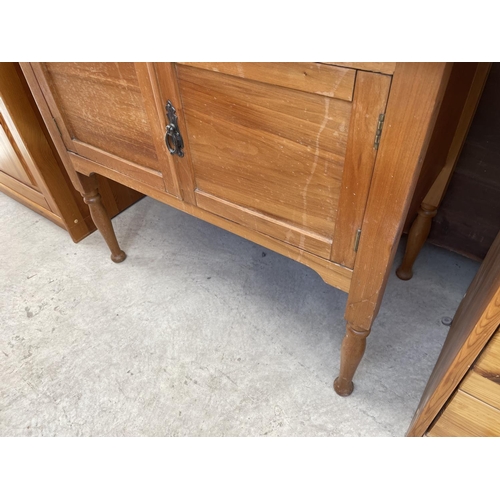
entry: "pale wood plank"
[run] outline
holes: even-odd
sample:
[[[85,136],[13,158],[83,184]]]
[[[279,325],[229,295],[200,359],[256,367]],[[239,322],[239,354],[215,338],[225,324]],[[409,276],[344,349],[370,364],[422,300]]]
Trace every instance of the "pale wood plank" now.
[[[294,226],[259,213],[220,199],[209,194],[197,190],[196,194],[197,206],[201,208],[237,223],[242,224],[256,231],[264,233],[275,238],[324,258],[328,259],[330,255],[332,240]]]
[[[78,154],[104,166],[109,169],[118,170],[122,172],[126,175],[140,182],[148,185],[156,189],[164,190],[165,186],[160,172],[124,159],[108,152],[81,142],[77,140],[73,140],[73,151]]]
[[[494,376],[500,377],[500,330],[497,330],[496,334],[492,337],[476,362],[474,368],[483,373],[488,373]]]
[[[344,100],[351,101],[354,87],[355,71],[338,67],[331,67],[316,63],[224,63],[211,62],[207,63],[177,63],[212,71],[269,84],[321,95]]]
[[[352,68],[365,71],[369,71],[383,73],[390,75],[394,73],[397,63],[385,62],[323,62],[322,64],[332,65]]]
[[[432,437],[495,437],[500,436],[500,411],[470,395],[458,390],[440,417],[426,435]]]
[[[488,378],[474,370],[470,370],[460,385],[460,390],[474,397],[499,410],[500,410],[500,375],[497,375],[497,380],[496,382],[490,378]],[[497,365],[500,361],[497,359]],[[500,370],[496,369],[498,373]]]

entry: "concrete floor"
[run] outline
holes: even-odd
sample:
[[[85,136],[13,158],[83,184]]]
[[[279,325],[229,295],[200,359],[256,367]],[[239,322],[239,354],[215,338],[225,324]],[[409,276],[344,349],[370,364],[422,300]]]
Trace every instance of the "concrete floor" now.
[[[340,344],[344,333],[343,313],[347,295],[325,284],[314,270],[146,197],[113,220],[117,236],[129,259],[119,265],[113,264],[102,237],[96,232],[75,246],[63,229],[0,193],[1,234],[0,299],[0,436],[404,436],[447,333],[440,318],[453,315],[479,264],[438,248],[426,246],[421,253],[413,280],[400,282],[392,271],[381,310],[368,340],[367,351],[355,377],[355,392],[348,398],[337,397],[331,386],[339,367]]]

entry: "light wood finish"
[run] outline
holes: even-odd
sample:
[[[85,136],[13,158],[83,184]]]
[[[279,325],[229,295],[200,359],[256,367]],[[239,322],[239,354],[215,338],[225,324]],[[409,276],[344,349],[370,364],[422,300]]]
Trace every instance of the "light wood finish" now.
[[[459,390],[454,396],[449,404],[443,413],[430,430],[427,435],[430,437],[496,437],[500,436],[500,410],[499,410],[464,392]]]
[[[156,79],[150,77],[151,67],[146,64],[120,63],[47,63],[32,66],[67,150],[72,151],[115,170],[125,171],[132,178],[175,195],[179,195],[178,183],[167,159],[168,152],[162,138],[165,133],[158,111],[155,96],[158,92]]]
[[[341,101],[280,88],[188,67],[179,66],[177,70],[197,188],[200,191],[310,231],[331,239],[333,234],[347,138],[351,104]]]
[[[490,436],[500,436],[500,327],[499,327],[463,380],[440,415],[436,419],[426,435],[431,437],[446,436],[454,436],[458,437],[475,436],[479,437]]]
[[[325,62],[321,64],[333,65],[338,66],[352,68],[365,71],[384,73],[389,75],[393,74],[396,68],[396,63],[384,62],[372,62],[368,63],[362,62]]]
[[[340,195],[337,219],[337,225],[342,228],[335,236],[331,252],[331,260],[349,268],[353,268],[356,254],[355,243],[357,232],[362,226],[368,194],[370,188],[377,151],[374,147],[374,138],[380,115],[385,113],[386,104],[391,80],[388,76],[362,72],[358,72],[352,112]]]
[[[437,210],[444,196],[464,143],[476,110],[491,66],[491,63],[478,63],[455,132],[443,167],[424,199],[409,232],[405,253],[402,263],[396,272],[397,276],[403,280],[409,280],[413,275],[413,265],[431,230],[432,220],[437,215]],[[442,145],[446,138],[439,137],[440,143],[436,142],[435,151],[442,151]],[[460,86],[464,85],[462,74],[458,74],[454,77],[459,81]],[[453,130],[453,126],[439,124],[443,130]],[[438,165],[440,160],[434,156],[433,161]],[[461,88],[459,93],[459,99],[465,90]],[[465,83],[469,82],[465,78]]]
[[[37,185],[35,180],[22,156],[13,138],[5,119],[6,116],[4,104],[0,97],[0,169],[6,174],[24,184],[29,185],[36,189]]]
[[[232,221],[254,229],[256,231],[267,234],[277,239],[284,241],[289,244],[303,249],[324,258],[329,259],[332,242],[330,239],[273,218],[257,212],[237,205],[213,196],[209,194],[197,191],[196,196],[197,206],[210,212],[218,214]]]
[[[352,391],[352,377],[363,355],[366,339],[380,306],[391,263],[397,248],[396,242],[400,237],[412,190],[416,182],[451,69],[449,64],[427,63],[418,65],[400,64],[394,76],[384,127],[385,128],[376,162],[368,200],[346,308],[345,318],[349,326],[341,352],[341,370],[334,387],[338,394],[345,395]],[[352,335],[350,331],[366,332],[362,335]]]
[[[500,233],[496,239],[471,284],[455,315],[447,337],[408,431],[407,436],[422,436],[429,427],[431,423],[448,400],[500,323]]]
[[[326,283],[348,293],[353,271],[349,269],[283,242],[211,213],[169,195],[141,185],[141,192],[171,206],[247,239],[301,263],[315,270]],[[73,164],[78,171],[86,175],[97,173],[108,176],[112,179],[127,186],[136,186],[133,180],[122,174],[107,169],[98,164],[84,158],[71,154]]]
[[[480,374],[476,369],[471,370],[464,379],[460,386],[461,391],[473,396],[500,411],[500,377],[499,372],[500,362],[500,358],[495,358],[496,363],[495,368],[496,373],[493,380],[484,374]]]
[[[224,216],[329,259],[332,239],[335,243],[335,261],[351,268],[354,260],[354,239],[362,221],[370,179],[376,154],[373,143],[379,115],[385,108],[390,81],[389,77],[373,74],[359,75],[353,106],[343,102],[284,89],[270,89],[260,84],[193,68],[179,66],[177,70],[197,188],[197,203]],[[342,229],[337,237],[335,233],[335,221],[340,192],[344,198],[342,216]],[[350,120],[351,107],[355,109],[355,119]],[[346,149],[349,155],[345,162]]]
[[[40,116],[36,105],[18,65],[13,63],[0,63],[0,140],[9,154],[1,157],[6,161],[0,161],[0,191],[13,198],[67,230],[76,243],[96,229],[90,218],[89,212],[80,195],[71,184],[66,170],[63,165]],[[138,193],[100,177],[99,182],[103,195],[103,201],[112,217],[129,206],[143,196]]]
[[[491,339],[487,346],[475,364],[474,368],[483,375],[496,381],[500,378],[500,328]]]
[[[327,283],[349,292],[346,314],[348,324],[336,390],[346,396],[352,389],[352,378],[364,352],[366,339],[378,310],[405,217],[453,65],[444,63],[398,63],[393,77],[378,73],[373,65],[363,71],[320,64],[244,65],[244,74],[233,64],[196,65],[164,63],[140,66],[62,65],[31,64],[25,71],[50,132],[76,188],[95,197],[82,175],[100,174],[296,260],[316,270]],[[165,126],[160,110],[168,98],[177,109],[178,125],[185,143],[185,156],[160,161],[160,142],[155,133]],[[387,108],[379,151],[374,146],[378,117]],[[87,105],[84,99],[95,91],[99,107]],[[179,184],[176,192],[168,187],[167,175]],[[111,140],[108,146],[104,138],[109,120]],[[357,254],[353,245],[360,228],[361,237]],[[107,86],[111,85],[110,100],[105,100]],[[135,131],[133,124],[136,119],[142,120]],[[142,149],[142,135],[149,134]],[[119,148],[120,141],[129,143]]]
[[[192,63],[178,63],[185,65],[238,77],[247,80],[251,80],[278,86],[317,94],[333,98],[351,101],[352,97],[356,72],[354,70],[332,67],[316,63]]]
[[[353,288],[349,296],[346,311],[346,320],[360,330],[369,330],[378,310],[388,276],[387,272],[388,266],[392,261],[397,248],[396,243],[402,231],[402,220],[408,207],[410,195],[418,177],[419,171],[433,127],[451,67],[447,64],[433,63],[412,64],[402,62],[395,73],[385,119],[384,128],[374,171],[355,262],[352,284]]]
[[[119,247],[114,230],[112,226],[111,220],[102,202],[102,199],[99,193],[97,177],[93,174],[87,177],[80,175],[80,181],[83,187],[82,195],[85,202],[89,207],[92,219],[99,230],[111,251],[111,259],[116,263],[124,262],[126,255]]]
[[[188,203],[196,205],[195,192],[196,187],[190,149],[190,138],[187,132],[184,109],[178,86],[178,80],[174,63],[156,63],[156,71],[161,99],[163,104],[170,100],[176,110],[178,119],[178,123],[184,143],[184,158],[177,155],[170,155],[170,160],[177,174],[182,199]]]
[[[0,186],[3,186],[9,189],[9,190],[17,192],[19,196],[25,199],[29,200],[34,203],[45,209],[50,211],[50,208],[44,196],[38,190],[31,186],[19,181],[12,176],[8,175],[0,170]]]

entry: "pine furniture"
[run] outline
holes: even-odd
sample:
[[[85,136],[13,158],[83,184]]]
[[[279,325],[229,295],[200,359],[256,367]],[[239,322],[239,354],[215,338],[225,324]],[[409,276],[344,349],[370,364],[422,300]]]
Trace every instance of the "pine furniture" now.
[[[327,283],[348,293],[345,315],[347,325],[341,353],[340,372],[333,385],[337,393],[345,397],[353,391],[353,377],[365,350],[366,340],[378,311],[403,225],[415,193],[423,192],[417,207],[441,170],[477,67],[474,63],[31,63],[22,63],[22,69],[70,178],[83,197],[116,262],[125,260],[100,197],[95,174],[115,181],[296,260],[314,269]]]

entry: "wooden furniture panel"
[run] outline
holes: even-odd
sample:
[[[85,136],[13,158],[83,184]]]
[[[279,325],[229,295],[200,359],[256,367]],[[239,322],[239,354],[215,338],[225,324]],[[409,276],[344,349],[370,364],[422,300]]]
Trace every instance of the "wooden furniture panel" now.
[[[480,400],[460,390],[458,390],[441,416],[429,431],[427,435],[430,437],[491,437],[500,436],[500,410],[494,408]]]
[[[163,144],[165,132],[162,119],[153,96],[158,93],[156,78],[151,74],[147,64],[121,63],[48,63],[34,67],[37,80],[46,91],[45,96],[67,149],[113,169],[126,172],[130,177],[158,189],[164,190],[176,196],[180,195],[175,174],[171,170],[168,154]]]
[[[18,65],[11,63],[0,63],[0,191],[13,198],[67,230],[76,243],[96,229],[90,217],[88,208],[72,184],[47,131]],[[140,199],[144,195],[100,176],[98,180],[104,203],[111,218]]]
[[[194,67],[237,77],[301,91],[313,93],[333,98],[351,101],[353,93],[356,72],[354,70],[327,66],[315,63],[276,63],[272,64],[266,63],[178,63]]]
[[[376,155],[373,143],[380,113],[384,113],[390,79],[382,75],[358,75],[357,102],[350,104],[339,100],[262,84],[244,79],[180,65],[177,72],[197,192],[197,205],[222,215],[329,259],[341,193],[348,193],[351,199],[344,202],[343,221],[335,256],[352,267],[356,230],[360,228],[370,178]],[[351,121],[351,112],[355,105],[356,119]],[[348,163],[346,157],[348,138],[350,142]],[[340,244],[340,240],[346,240],[348,246]],[[351,214],[355,214],[354,221],[349,220]],[[309,90],[314,91],[313,81]],[[348,173],[343,172],[347,163]]]
[[[259,64],[199,63],[139,63],[128,67],[123,81],[112,63],[93,73],[94,65],[58,66],[52,77],[49,64],[21,64],[51,136],[72,181],[89,206],[94,221],[103,234],[115,262],[123,261],[125,254],[119,246],[103,206],[95,176],[102,175],[265,246],[315,269],[327,283],[349,292],[346,316],[348,323],[342,349],[341,370],[334,389],[344,397],[353,390],[352,378],[364,352],[366,340],[379,307],[402,227],[449,80],[452,63],[411,63],[346,67],[314,63]],[[93,137],[90,132],[94,122],[99,136],[105,133],[110,120],[115,145],[111,151],[101,137]],[[162,138],[167,125],[170,137],[183,138],[183,146],[169,149]],[[93,108],[85,102],[95,91],[99,96],[100,108]],[[139,116],[143,121],[136,136],[131,122]],[[119,138],[130,138],[133,143],[120,146]],[[169,114],[167,123],[163,109],[170,100]],[[107,89],[111,80],[122,93]],[[146,140],[141,139],[147,131],[146,122],[152,135]],[[112,106],[104,100],[109,90]],[[83,99],[68,94],[70,89]]]
[[[466,393],[477,398],[500,411],[500,374],[498,358],[496,358],[496,362],[494,372],[490,372],[486,374],[479,372],[476,367],[467,374],[461,385],[461,390]]]
[[[352,68],[365,71],[384,73],[390,75],[394,74],[396,67],[396,63],[384,62],[372,62],[368,63],[360,62],[324,62],[323,64]]]
[[[2,99],[0,101],[0,168],[2,172],[22,183],[33,186],[31,187],[37,190],[37,185],[35,180],[24,160],[14,140],[5,120],[5,107]]]
[[[500,328],[499,328],[460,384],[440,415],[436,419],[426,436],[435,437],[445,436],[464,437],[473,436],[477,437],[500,436]]]
[[[407,433],[408,436],[423,436],[457,388],[479,399],[486,388],[494,389],[495,393],[482,400],[489,406],[498,397],[500,388],[500,354],[498,333],[476,363],[478,356],[500,324],[500,233],[499,233],[471,284],[456,313],[443,347]],[[487,380],[478,384],[477,374]],[[469,369],[476,361],[472,375]],[[471,392],[471,386],[479,389]],[[463,379],[465,385],[459,386]],[[486,382],[491,381],[494,387]]]

